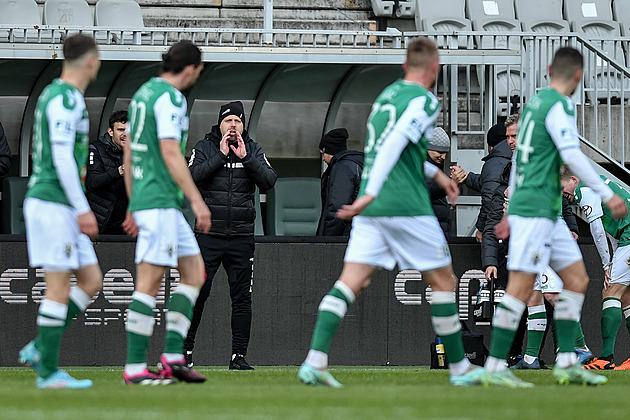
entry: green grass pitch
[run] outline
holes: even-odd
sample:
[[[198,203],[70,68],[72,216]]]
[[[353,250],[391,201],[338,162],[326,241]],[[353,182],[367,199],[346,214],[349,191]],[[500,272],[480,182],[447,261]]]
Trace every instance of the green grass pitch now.
[[[243,372],[229,371],[224,368],[199,368],[209,378],[205,384],[182,384],[158,387],[134,387],[121,385],[121,368],[73,368],[67,370],[77,378],[91,378],[96,385],[89,390],[39,390],[34,387],[35,374],[27,368],[0,368],[0,419],[30,420],[113,419],[267,419],[491,419],[570,419],[609,420],[627,418],[629,407],[630,371],[606,371],[610,383],[599,387],[565,386],[554,385],[550,370],[518,372],[519,377],[537,384],[535,388],[524,390],[479,387],[461,388],[449,386],[447,372],[431,370],[425,367],[334,367],[330,370],[346,387],[342,389],[306,386],[296,381],[297,367],[257,367],[255,371]]]

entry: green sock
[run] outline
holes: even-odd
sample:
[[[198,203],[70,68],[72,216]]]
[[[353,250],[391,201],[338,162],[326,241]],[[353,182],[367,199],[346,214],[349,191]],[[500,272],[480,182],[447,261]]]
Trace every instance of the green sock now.
[[[433,292],[431,305],[432,319],[432,323],[436,334],[441,338],[444,345],[446,356],[449,363],[456,363],[462,361],[465,357],[461,331],[461,323],[459,319],[455,302],[454,292]]]
[[[575,347],[579,348],[586,347],[585,339],[583,331],[581,325],[581,323],[578,323],[577,333],[576,338]]]
[[[493,318],[492,325],[491,348],[490,346],[489,356],[499,360],[506,360],[509,350],[511,346],[523,313],[526,307],[525,303],[508,294],[505,294],[496,309]]]
[[[621,325],[622,316],[621,303],[620,299],[609,297],[603,299],[602,308],[601,326],[603,343],[602,346],[601,357],[607,357],[613,355],[617,333]]]
[[[539,357],[543,339],[547,324],[546,310],[544,305],[538,305],[540,306],[528,307],[527,338],[527,342],[526,355],[533,357]]]
[[[574,355],[575,342],[584,298],[584,294],[577,292],[564,289],[560,294],[554,313],[557,330],[558,349],[558,353],[570,353]]]
[[[168,311],[166,315],[166,341],[164,353],[177,354],[183,354],[184,341],[187,335],[193,314],[193,308],[200,290],[193,286],[180,284],[171,296],[168,306]]]
[[[328,354],[332,340],[349,306],[354,300],[354,295],[350,289],[344,284],[337,280],[334,286],[322,300],[318,309],[318,316],[314,330],[311,345],[311,349],[319,351]]]
[[[38,336],[35,341],[36,348],[41,352],[41,365],[40,376],[45,379],[58,370],[58,362],[60,345],[63,333],[65,329],[65,320],[67,316],[68,306],[60,303],[44,299],[41,304],[39,309],[37,321],[38,329]]]
[[[128,349],[126,363],[131,364],[146,363],[146,354],[153,331],[155,321],[153,317],[153,309],[155,306],[155,299],[151,296],[138,292],[134,292],[132,301],[128,309],[127,314],[126,332],[127,332]]]

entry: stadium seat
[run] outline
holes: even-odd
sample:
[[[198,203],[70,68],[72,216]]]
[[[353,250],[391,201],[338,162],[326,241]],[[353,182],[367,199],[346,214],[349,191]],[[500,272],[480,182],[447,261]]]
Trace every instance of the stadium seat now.
[[[85,0],[45,0],[43,12],[43,23],[46,25],[71,26],[93,26],[94,20],[92,13],[88,4]]]
[[[443,0],[439,8],[435,8],[435,0],[417,0],[415,17],[416,27],[417,31],[450,33],[460,31],[472,31],[471,22],[465,16],[465,0]],[[465,35],[458,38],[458,45],[453,47],[468,48],[467,41]]]
[[[562,9],[562,0],[515,0],[515,6],[516,18],[521,21],[524,31],[538,32],[544,33],[571,32],[568,22],[563,18]]]
[[[510,32],[521,33],[521,24],[515,17],[514,5],[513,0],[492,0],[488,1],[466,0],[466,8],[467,16],[472,22],[472,26],[475,31],[495,33],[505,33],[505,36],[480,36],[477,41],[478,47],[482,49],[510,49],[520,51],[522,47],[520,36],[509,36]],[[504,100],[512,96],[520,96],[522,88],[521,83],[521,71],[516,68],[510,68],[508,72],[508,66],[495,66],[494,86],[498,97]]]
[[[622,36],[626,37],[630,37],[630,2],[627,0],[613,0],[613,16],[615,21],[621,25],[621,32]],[[628,52],[628,50],[625,51]]]
[[[23,210],[23,202],[27,189],[28,177],[6,177],[3,182],[2,209],[3,218],[2,221],[2,229],[3,233],[12,234],[25,234],[25,228]]]
[[[100,0],[96,3],[95,10],[95,25],[99,26],[129,29],[139,29],[144,28],[144,23],[141,10],[139,4],[133,0]],[[125,34],[124,39],[121,36],[121,32],[117,33],[115,31],[112,35],[112,42],[118,44],[142,44],[142,33],[138,32]]]
[[[267,192],[267,233],[271,235],[284,236],[315,236],[321,211],[321,182],[319,178],[297,178],[279,178],[273,188]]]
[[[582,34],[587,38],[592,40],[608,57],[615,60],[621,64],[625,65],[626,61],[621,42],[610,40],[602,40],[602,38],[619,38],[621,34],[619,23],[613,20],[613,13],[610,0],[564,0],[564,11],[565,17],[569,22],[572,30]],[[614,70],[608,74],[606,67],[597,62],[592,70],[587,62],[584,72],[585,87],[589,90],[597,88],[597,99],[607,98],[609,88],[612,96],[619,96],[623,83],[619,75]]]
[[[398,2],[391,0],[371,0],[372,8],[376,16],[393,17],[413,17],[415,13],[414,1],[409,1],[399,0]]]
[[[35,0],[0,0],[0,25],[32,26],[35,27],[41,25],[42,21],[39,13],[39,9]],[[24,37],[33,37],[37,36],[37,31],[13,31],[14,40],[19,42],[24,40]],[[9,30],[0,30],[0,38],[7,39],[10,35]]]

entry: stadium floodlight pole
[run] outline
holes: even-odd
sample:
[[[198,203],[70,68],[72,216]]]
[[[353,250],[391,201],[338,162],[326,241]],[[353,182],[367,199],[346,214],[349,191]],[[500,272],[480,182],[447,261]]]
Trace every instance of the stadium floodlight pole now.
[[[264,0],[264,31],[271,31],[273,28],[273,0]],[[263,42],[269,44],[272,42],[272,34],[265,32],[263,38]]]

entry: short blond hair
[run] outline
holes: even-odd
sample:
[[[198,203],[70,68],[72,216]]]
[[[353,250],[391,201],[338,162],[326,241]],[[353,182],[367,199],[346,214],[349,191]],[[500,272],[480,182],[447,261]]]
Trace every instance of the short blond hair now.
[[[406,60],[408,68],[428,68],[438,57],[438,50],[436,44],[431,40],[427,38],[418,38],[409,44],[407,51],[407,56]]]
[[[508,116],[504,124],[506,128],[518,123],[518,122],[520,118],[520,114],[518,112],[517,114],[513,114]]]

